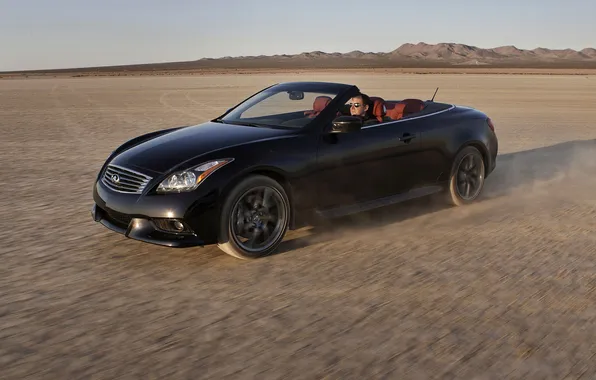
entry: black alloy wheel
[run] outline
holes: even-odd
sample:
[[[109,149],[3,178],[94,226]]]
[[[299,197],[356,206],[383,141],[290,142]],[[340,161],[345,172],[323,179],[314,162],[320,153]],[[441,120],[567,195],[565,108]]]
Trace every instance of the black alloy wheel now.
[[[456,206],[467,204],[475,201],[478,197],[483,189],[485,177],[485,165],[483,157],[477,148],[471,146],[467,146],[459,152],[454,161],[449,186],[449,202]]]
[[[269,255],[279,246],[288,228],[290,216],[289,200],[282,186],[269,177],[259,175],[249,177],[240,182],[229,194],[223,206],[220,227],[220,242],[219,247],[225,252],[237,258],[246,259],[258,258]]]

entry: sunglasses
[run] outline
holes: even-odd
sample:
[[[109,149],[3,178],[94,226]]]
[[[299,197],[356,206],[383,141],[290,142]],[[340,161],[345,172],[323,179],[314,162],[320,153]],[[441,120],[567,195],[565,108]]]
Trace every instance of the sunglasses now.
[[[351,108],[352,107],[358,108],[362,106],[362,104],[358,103],[350,103],[348,104]]]

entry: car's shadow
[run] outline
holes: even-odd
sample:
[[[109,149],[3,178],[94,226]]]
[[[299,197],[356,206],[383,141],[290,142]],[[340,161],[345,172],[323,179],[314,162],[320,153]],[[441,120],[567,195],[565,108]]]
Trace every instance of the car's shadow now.
[[[588,176],[596,175],[596,139],[565,142],[550,146],[512,153],[503,154],[498,156],[496,169],[486,180],[485,187],[483,193],[478,202],[505,196],[515,189],[539,182],[551,180],[562,174],[572,171],[583,171]],[[444,210],[450,206],[439,197],[431,196],[373,210],[346,217],[330,220],[312,225],[308,232],[308,236],[291,238],[293,232],[289,233],[290,238],[282,243],[275,253],[278,254],[306,247],[312,244],[325,241],[331,233],[347,228],[368,229],[405,220],[419,216]]]

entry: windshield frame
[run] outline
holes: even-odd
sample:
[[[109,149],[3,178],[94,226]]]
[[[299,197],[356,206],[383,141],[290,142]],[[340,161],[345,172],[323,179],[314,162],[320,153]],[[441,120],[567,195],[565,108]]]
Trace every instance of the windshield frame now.
[[[308,128],[314,122],[324,118],[330,108],[337,108],[338,102],[344,98],[346,93],[354,90],[355,86],[348,84],[324,82],[289,82],[285,83],[281,83],[270,86],[252,95],[228,110],[222,115],[212,120],[213,122],[217,122],[252,126],[256,127],[289,129],[294,130],[300,130]],[[243,120],[240,115],[255,106],[271,97],[284,92],[290,92],[292,91],[300,91],[308,93],[317,93],[328,96],[332,99],[326,107],[324,111],[303,125],[290,126],[279,124],[273,124],[259,123],[258,120]],[[267,116],[262,117],[267,119]]]

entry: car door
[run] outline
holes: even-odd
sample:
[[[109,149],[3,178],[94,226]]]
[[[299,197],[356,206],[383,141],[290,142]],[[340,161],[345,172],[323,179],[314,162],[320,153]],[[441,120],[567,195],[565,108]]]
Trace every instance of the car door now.
[[[421,133],[415,129],[415,122],[406,122],[386,123],[362,127],[360,131],[348,133],[323,133],[319,141],[317,157],[317,190],[318,208],[324,210],[377,199],[407,191],[418,182],[420,159],[423,155],[421,148]]]

